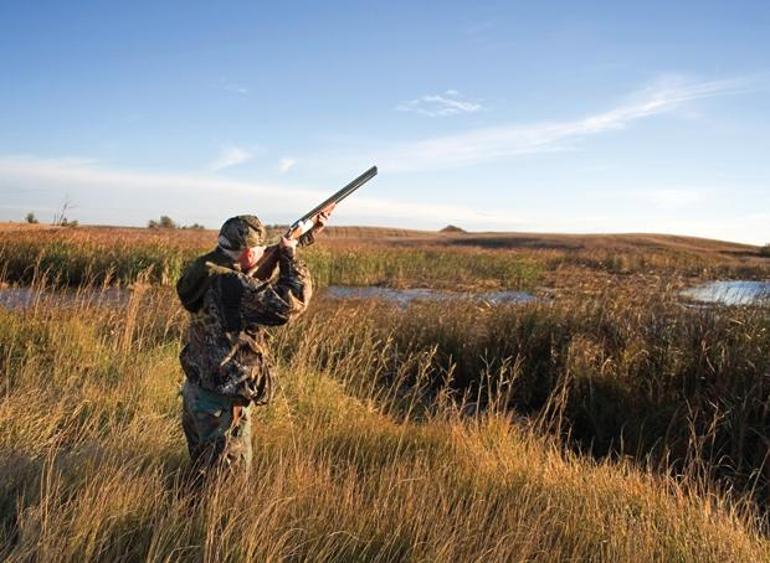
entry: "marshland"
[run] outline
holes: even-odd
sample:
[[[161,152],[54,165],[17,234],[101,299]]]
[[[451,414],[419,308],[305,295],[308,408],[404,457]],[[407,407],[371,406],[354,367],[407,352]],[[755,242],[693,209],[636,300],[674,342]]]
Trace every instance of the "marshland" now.
[[[295,323],[273,331],[281,387],[272,406],[257,410],[254,431],[255,466],[249,477],[210,482],[202,494],[190,493],[187,454],[179,421],[181,372],[177,358],[187,316],[174,296],[173,283],[187,261],[216,243],[215,232],[132,229],[5,228],[0,235],[0,263],[5,291],[22,289],[32,296],[19,307],[0,307],[0,556],[11,561],[155,560],[159,561],[330,560],[348,561],[597,560],[757,561],[770,559],[768,516],[770,496],[770,317],[763,303],[739,306],[697,303],[681,292],[709,281],[770,279],[770,260],[756,247],[696,239],[645,235],[589,236],[436,233],[350,228],[331,229],[301,255],[312,271],[317,292],[308,313]],[[528,292],[534,299],[506,304],[479,299],[413,300],[405,304],[384,299],[343,299],[327,293],[327,286],[421,289],[470,295],[499,291]],[[121,299],[97,298],[118,290]]]

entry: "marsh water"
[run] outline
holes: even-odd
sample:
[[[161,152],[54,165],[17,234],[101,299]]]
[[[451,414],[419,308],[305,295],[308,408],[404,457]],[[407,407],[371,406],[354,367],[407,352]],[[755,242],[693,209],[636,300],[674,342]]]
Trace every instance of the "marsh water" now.
[[[530,303],[538,298],[530,293],[519,291],[466,292],[422,288],[402,289],[374,286],[355,287],[351,286],[329,286],[320,293],[334,299],[347,300],[375,299],[392,303],[404,307],[414,302],[423,301],[443,302],[463,300],[494,305]],[[79,290],[42,290],[25,287],[0,287],[0,307],[8,309],[25,309],[40,305],[72,306],[80,304],[86,304],[118,307],[128,302],[132,291],[127,288],[114,288]],[[711,282],[683,290],[680,294],[685,300],[702,304],[738,306],[759,305],[770,305],[770,282],[738,280]]]
[[[412,289],[396,289],[376,286],[360,287],[338,286],[329,286],[326,291],[327,296],[338,299],[377,299],[403,305],[407,305],[415,301],[445,301],[468,300],[478,302],[483,302],[495,305],[510,303],[525,303],[536,299],[533,295],[525,292],[515,291],[480,292],[475,293],[438,290],[424,288]]]
[[[336,299],[348,300],[363,299],[376,299],[393,303],[404,307],[415,301],[446,301],[465,300],[496,305],[512,303],[525,303],[537,299],[527,292],[511,291],[484,292],[478,293],[448,291],[429,289],[395,289],[383,287],[365,287],[331,286],[321,291],[321,294]],[[60,290],[56,291],[38,290],[27,287],[0,288],[0,307],[17,310],[30,308],[39,305],[72,306],[85,303],[94,305],[115,306],[125,305],[130,297],[132,290],[125,288],[112,288],[93,290]]]
[[[737,306],[746,305],[770,305],[770,282],[760,281],[732,280],[734,281],[716,281],[703,284],[699,286],[681,291],[681,295],[689,300],[706,304],[716,304]]]

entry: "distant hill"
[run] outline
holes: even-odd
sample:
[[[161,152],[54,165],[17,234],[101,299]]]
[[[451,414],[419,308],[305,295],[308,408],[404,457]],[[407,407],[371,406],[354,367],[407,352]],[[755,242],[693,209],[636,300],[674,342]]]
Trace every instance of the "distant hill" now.
[[[352,226],[328,227],[321,237],[331,243],[338,241],[342,244],[353,243],[372,243],[402,246],[417,246],[425,245],[485,248],[494,249],[544,249],[567,250],[652,251],[661,250],[703,253],[718,253],[739,256],[760,256],[760,247],[751,245],[703,238],[660,234],[633,233],[623,234],[570,234],[548,233],[484,232],[467,232],[450,224],[439,232],[385,227]],[[204,245],[215,241],[217,230],[190,230],[172,229],[168,231],[138,227],[96,226],[83,225],[74,230],[51,225],[8,222],[0,223],[0,234],[12,232],[55,232],[64,230],[74,236],[83,236],[105,234],[127,236],[133,239],[167,237],[183,240],[200,241]],[[276,238],[280,232],[271,230],[271,235]]]

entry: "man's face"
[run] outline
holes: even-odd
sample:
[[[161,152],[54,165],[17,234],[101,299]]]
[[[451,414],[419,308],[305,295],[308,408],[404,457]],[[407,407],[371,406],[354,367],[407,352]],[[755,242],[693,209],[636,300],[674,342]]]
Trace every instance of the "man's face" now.
[[[243,271],[251,270],[259,261],[264,253],[266,247],[262,246],[255,246],[244,249],[239,259],[240,266]]]

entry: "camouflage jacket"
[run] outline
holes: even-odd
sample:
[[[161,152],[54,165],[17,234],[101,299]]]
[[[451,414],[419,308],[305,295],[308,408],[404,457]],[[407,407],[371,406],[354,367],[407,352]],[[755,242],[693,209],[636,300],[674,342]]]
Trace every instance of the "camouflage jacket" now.
[[[185,270],[177,285],[177,291],[185,307],[191,311],[191,319],[180,358],[186,377],[209,391],[259,404],[267,403],[271,399],[273,391],[273,377],[267,344],[266,327],[284,324],[304,311],[312,295],[312,284],[306,267],[289,251],[281,251],[278,277],[274,281],[265,283],[245,275],[234,262],[219,249],[200,257]]]

